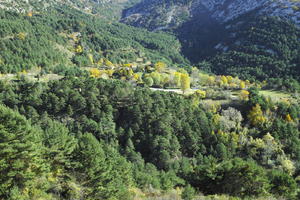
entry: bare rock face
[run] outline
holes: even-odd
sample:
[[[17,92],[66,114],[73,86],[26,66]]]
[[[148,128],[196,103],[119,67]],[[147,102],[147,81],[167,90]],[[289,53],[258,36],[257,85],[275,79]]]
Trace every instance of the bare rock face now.
[[[176,27],[185,21],[194,17],[202,13],[204,13],[214,20],[215,20],[221,23],[225,23],[250,12],[254,12],[258,15],[273,16],[281,17],[291,21],[300,26],[300,2],[293,0],[169,0],[165,1],[157,0],[143,0],[142,2],[131,8],[127,9],[124,13],[122,21],[131,25],[145,27],[151,30],[166,29]]]

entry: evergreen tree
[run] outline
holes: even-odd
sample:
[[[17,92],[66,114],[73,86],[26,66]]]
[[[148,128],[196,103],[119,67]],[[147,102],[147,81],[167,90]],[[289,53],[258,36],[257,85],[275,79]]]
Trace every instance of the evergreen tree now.
[[[31,126],[29,122],[22,116],[18,113],[9,109],[4,106],[0,105],[0,182],[0,199],[28,199],[35,195],[34,193],[37,189],[34,185],[36,179],[40,179],[40,186],[47,183],[46,179],[43,179],[49,167],[42,158],[43,148],[41,144],[41,130]]]
[[[128,174],[131,171],[128,169],[128,165],[124,160],[119,158],[115,153],[108,155],[106,155],[105,151],[102,144],[91,134],[87,133],[82,136],[79,141],[79,145],[76,153],[77,169],[81,174],[81,178],[80,180],[89,189],[85,192],[88,199],[121,199],[122,196],[125,200],[128,194],[126,186],[131,184]]]

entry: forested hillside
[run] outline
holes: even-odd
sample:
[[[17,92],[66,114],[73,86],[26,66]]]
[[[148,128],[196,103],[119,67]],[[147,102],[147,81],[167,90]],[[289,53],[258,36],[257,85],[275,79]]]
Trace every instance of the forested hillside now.
[[[180,54],[180,45],[176,38],[170,35],[162,33],[153,33],[143,30],[130,27],[88,15],[67,7],[61,8],[54,8],[39,14],[27,15],[0,10],[1,41],[0,39],[1,58],[0,69],[2,73],[13,73],[40,67],[46,71],[53,71],[55,67],[63,66],[64,68],[69,67],[85,67],[93,64],[91,60],[91,56],[94,62],[98,62],[102,57],[116,63],[122,63],[135,62],[138,58],[144,62],[163,60],[168,63],[182,64],[187,62]]]
[[[236,75],[244,79],[255,80],[253,79],[265,80],[271,78],[293,78],[299,80],[300,42],[298,38],[300,37],[300,29],[291,23],[277,18],[267,17],[251,18],[251,15],[249,20],[245,23],[241,23],[237,20],[228,24],[229,28],[223,33],[229,37],[223,39],[214,47],[217,53],[217,55],[209,59],[212,71],[216,73]]]
[[[152,31],[164,30],[174,32],[179,39],[182,45],[182,52],[193,64],[197,65],[200,69],[210,71],[218,74],[237,75],[244,79],[257,80],[262,80],[273,78],[295,79],[299,81],[299,38],[299,2],[286,0],[274,1],[265,0],[259,1],[242,1],[238,0],[230,1],[205,1],[194,0],[182,1],[157,1],[154,0],[150,1],[143,1],[135,6],[125,11],[122,21],[133,26],[144,27]],[[208,63],[200,63],[206,60]]]
[[[284,0],[274,1],[263,0],[264,4],[259,1],[245,1],[248,8],[242,8],[243,2],[239,0],[227,1],[223,0],[207,1],[190,0],[150,1],[127,0],[109,1],[104,0],[30,1],[0,1],[0,199],[7,200],[221,200],[300,200],[300,68],[300,31],[296,24],[288,20],[296,13],[298,2]],[[117,22],[122,11],[124,15],[132,16],[121,22],[138,17],[131,25],[147,27],[154,32]],[[281,11],[294,10],[285,19]],[[133,7],[146,16],[134,15]],[[158,8],[155,16],[144,14]]]
[[[237,108],[230,107],[214,110],[201,106],[191,106],[192,99],[177,94],[151,91],[147,89],[138,88],[134,89],[131,85],[118,81],[105,81],[101,79],[79,77],[44,83],[23,81],[18,83],[1,82],[1,91],[0,100],[6,106],[1,106],[1,175],[1,188],[0,197],[6,199],[130,199],[137,195],[137,187],[156,196],[156,190],[169,191],[174,187],[185,188],[182,194],[184,199],[190,199],[195,195],[195,191],[207,194],[224,194],[240,197],[265,197],[271,195],[288,199],[297,199],[299,169],[300,149],[299,126],[300,108],[298,104],[275,104],[259,95],[256,90],[250,90],[249,100]]]

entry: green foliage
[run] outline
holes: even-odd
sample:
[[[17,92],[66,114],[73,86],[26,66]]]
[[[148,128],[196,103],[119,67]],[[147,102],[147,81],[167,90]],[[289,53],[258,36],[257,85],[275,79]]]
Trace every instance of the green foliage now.
[[[3,73],[19,72],[23,70],[28,70],[40,67],[47,72],[52,72],[55,68],[57,73],[64,69],[57,71],[59,65],[82,67],[87,67],[91,65],[89,58],[90,53],[97,61],[101,58],[107,58],[115,63],[125,63],[135,61],[143,55],[143,59],[148,59],[154,61],[164,60],[169,63],[176,63],[180,64],[188,62],[179,54],[180,45],[176,38],[168,34],[160,33],[151,33],[144,30],[138,29],[114,22],[112,23],[106,20],[77,11],[68,7],[63,6],[58,8],[52,7],[46,12],[41,11],[40,14],[29,17],[23,15],[2,10],[0,12],[0,22],[1,26],[0,35],[2,38],[0,41],[0,48],[2,52],[0,59],[0,71]]]
[[[126,161],[117,154],[112,151],[103,151],[105,150],[96,138],[91,134],[87,133],[80,138],[76,155],[76,160],[78,164],[76,168],[81,175],[78,178],[85,184],[83,185],[89,188],[86,192],[86,197],[92,199],[120,199],[122,198],[127,199],[128,194],[126,194],[127,187],[130,186],[131,181],[130,178],[130,169]]]
[[[236,75],[244,79],[255,80],[253,79],[264,80],[271,78],[285,78],[290,77],[298,80],[299,76],[299,71],[297,63],[299,62],[300,41],[296,38],[299,38],[299,28],[288,22],[277,18],[267,17],[262,17],[254,18],[251,16],[246,16],[242,19],[249,21],[229,30],[230,34],[234,34],[235,36],[226,42],[229,42],[228,51],[222,52],[211,60],[212,64],[212,71],[218,73]],[[241,18],[229,23],[234,24]]]
[[[195,195],[195,190],[192,186],[191,188],[191,185],[187,185],[184,189],[181,196],[183,198],[181,199],[188,200],[193,200]]]
[[[212,162],[212,166],[199,166],[196,170],[197,175],[194,179],[193,185],[200,188],[204,187],[207,194],[228,194],[234,196],[255,196],[264,195],[268,191],[269,183],[267,178],[266,173],[263,168],[251,161],[245,161],[239,158],[236,158],[231,160],[223,162],[217,165]]]
[[[271,186],[271,192],[276,195],[285,197],[289,199],[296,199],[297,188],[297,184],[296,181],[287,174],[283,172],[275,170],[273,170],[268,175],[270,180]]]
[[[69,199],[73,198],[100,199],[131,199],[131,188],[169,190],[173,188],[190,185],[204,194],[226,194],[239,197],[274,195],[294,198],[296,194],[294,175],[296,176],[299,170],[299,133],[297,120],[300,115],[299,105],[274,104],[260,96],[258,90],[250,89],[249,100],[245,106],[217,110],[212,114],[200,106],[192,106],[193,99],[175,93],[155,92],[145,88],[133,87],[129,84],[121,81],[97,79],[83,76],[79,78],[66,77],[60,80],[46,82],[32,82],[25,80],[18,82],[0,82],[0,102],[19,111],[31,120],[34,125],[41,128],[32,128],[39,134],[34,134],[39,140],[29,147],[40,145],[37,152],[44,157],[39,165],[47,167],[48,176],[33,174],[31,186],[45,196]],[[260,105],[263,117],[268,113],[268,122],[262,127],[255,125],[249,126],[250,122],[246,117],[253,105]],[[10,185],[12,193],[19,195],[22,191]],[[186,187],[186,198],[190,198],[193,189]],[[41,177],[48,177],[44,184],[40,184]],[[285,121],[288,113],[294,121]],[[15,125],[11,119],[2,123]],[[7,115],[13,115],[11,109]],[[39,161],[35,158],[32,162]]]
[[[54,171],[59,170],[62,168],[66,168],[70,167],[70,157],[72,154],[76,146],[77,142],[77,141],[74,136],[70,134],[68,129],[62,124],[56,121],[54,121],[45,117],[43,117],[43,121],[41,122],[41,126],[44,131],[43,138],[43,142],[45,147],[47,147],[47,151],[46,153],[49,160],[52,164],[51,166],[57,169],[53,169]]]
[[[24,199],[35,196],[34,192],[38,189],[34,183],[34,181],[39,181],[41,185],[37,187],[44,187],[47,183],[45,177],[48,170],[49,166],[42,157],[43,151],[44,149],[41,143],[41,139],[42,131],[34,127],[32,127],[26,119],[18,113],[7,108],[7,107],[0,105],[0,148],[1,146],[0,155],[0,171],[1,175],[0,180],[0,197],[4,199]]]
[[[199,75],[199,70],[186,68],[175,71],[178,64],[187,66],[188,62],[180,53],[181,45],[173,35],[159,32],[153,33],[100,18],[95,14],[103,11],[103,15],[112,16],[114,12],[120,12],[120,7],[105,10],[105,5],[114,5],[114,2],[83,2],[75,2],[77,9],[85,3],[96,6],[88,14],[66,6],[52,6],[37,13],[24,14],[0,10],[0,72],[5,73],[18,72],[17,81],[0,81],[0,115],[0,199],[99,199],[116,200],[131,199],[139,189],[152,195],[157,191],[165,192],[177,188],[177,192],[183,189],[182,199],[190,200],[197,196],[196,191],[210,195],[229,195],[235,198],[262,198],[273,195],[277,198],[297,199],[299,195],[299,185],[296,180],[300,170],[300,135],[299,128],[300,108],[297,102],[275,103],[259,94],[259,90],[250,87],[258,84],[227,76]],[[253,18],[249,15],[244,18],[248,22],[232,26],[227,30],[221,25],[213,23],[205,30],[201,25],[192,31],[184,30],[191,22],[184,24],[176,31],[184,45],[183,52],[194,61],[211,56],[209,60],[199,63],[200,68],[222,74],[236,75],[248,80],[260,80],[269,79],[269,84],[261,84],[266,87],[299,91],[299,29],[293,25],[276,18]],[[163,87],[170,86],[181,87],[184,92],[199,82],[204,86],[221,88],[214,93],[226,93],[225,89],[240,88],[245,90],[245,101],[230,105],[210,105],[202,98],[215,96],[207,90],[200,88],[195,95],[189,97],[172,93],[154,92],[146,88],[135,87],[122,81],[99,79],[104,78],[118,78],[149,86]],[[49,81],[41,78],[45,73],[54,73],[62,75],[60,80]],[[174,28],[186,20],[187,14],[182,11],[174,22]],[[32,70],[37,74],[37,82],[32,82],[23,77]],[[211,49],[219,43],[228,44],[228,48],[224,48],[215,56],[217,49]],[[166,6],[156,12],[161,15],[169,6],[165,1],[156,3]],[[175,0],[169,4],[187,5],[190,1]],[[147,26],[166,25],[161,21],[151,21]],[[231,25],[238,22],[234,20],[225,25]],[[205,21],[204,16],[194,16]],[[204,35],[201,31],[214,33]],[[90,70],[92,77],[85,67]],[[191,72],[191,79],[187,72]]]

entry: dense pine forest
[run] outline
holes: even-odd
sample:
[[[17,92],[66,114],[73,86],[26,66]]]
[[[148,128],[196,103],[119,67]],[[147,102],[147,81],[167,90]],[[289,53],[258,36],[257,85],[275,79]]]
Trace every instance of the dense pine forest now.
[[[85,8],[81,1],[69,1],[79,6],[74,8],[65,4],[50,6],[46,9],[27,10],[20,12],[10,9],[0,9],[0,199],[7,200],[243,200],[300,200],[300,99],[299,70],[300,30],[295,24],[277,17],[255,17],[251,13],[242,17],[247,23],[239,22],[240,18],[231,20],[223,25],[211,24],[209,28],[202,29],[207,23],[192,29],[192,21],[183,22],[175,29],[152,32],[117,22],[123,7],[127,8],[140,1],[121,1],[118,7],[107,7],[106,1],[83,1],[96,5],[92,11]],[[172,5],[178,3],[185,5],[191,1],[171,1]]]
[[[1,198],[6,199],[132,199],[138,187],[146,193],[166,192],[176,188],[183,188],[182,193],[185,199],[190,199],[199,192],[207,195],[214,194],[225,194],[238,197],[265,197],[270,196],[297,199],[299,168],[300,151],[299,124],[300,109],[299,104],[275,103],[259,95],[257,89],[250,89],[249,100],[239,102],[238,107],[214,108],[203,105],[192,106],[192,96],[185,97],[179,94],[162,92],[154,92],[144,88],[134,88],[130,84],[119,81],[83,77],[77,78],[70,77],[46,83],[23,80],[19,82],[1,82],[1,150]]]
[[[49,9],[48,13],[30,13],[22,14],[6,11],[0,11],[0,33],[1,39],[0,43],[1,55],[1,73],[14,73],[39,67],[46,71],[52,71],[58,68],[82,67],[92,65],[89,57],[93,56],[95,61],[99,61],[102,58],[106,58],[113,62],[120,63],[132,62],[139,58],[146,61],[157,61],[162,60],[168,63],[175,63],[183,64],[187,62],[180,53],[180,44],[174,36],[162,33],[152,33],[145,30],[130,27],[122,24],[88,15],[67,7]]]

